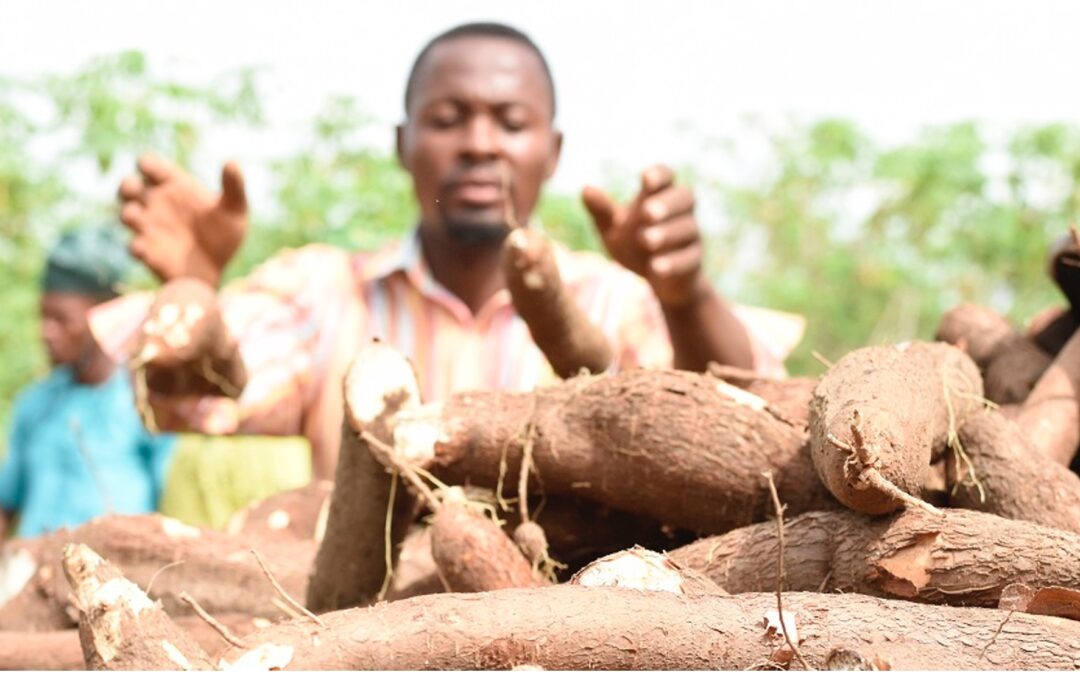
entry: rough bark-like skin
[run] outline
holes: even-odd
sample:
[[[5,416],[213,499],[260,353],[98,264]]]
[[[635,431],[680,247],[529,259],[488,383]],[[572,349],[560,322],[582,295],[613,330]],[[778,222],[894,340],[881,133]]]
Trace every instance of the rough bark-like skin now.
[[[893,516],[873,517],[848,511],[806,513],[785,522],[785,589],[796,591],[836,591],[944,604],[997,607],[1003,588],[1018,581],[1035,587],[1058,586],[1080,588],[1080,535],[961,509],[947,509],[942,518],[917,509],[907,509]],[[668,554],[679,565],[704,572],[729,593],[762,592],[776,589],[778,542],[776,523],[762,523],[698,541]]]
[[[306,621],[289,621],[243,639],[249,648],[264,642],[294,645],[296,650],[288,669],[455,669],[505,669],[526,663],[551,670],[620,670],[745,669],[764,666],[784,638],[766,634],[762,618],[777,607],[774,593],[733,596],[681,596],[669,593],[565,585],[538,589],[509,589],[478,594],[442,594],[325,615],[327,630]],[[801,653],[811,667],[821,669],[836,650],[846,649],[893,669],[1071,669],[1080,665],[1080,622],[983,608],[939,607],[853,595],[788,593],[783,596],[784,610],[795,614]],[[311,643],[314,632],[319,632],[318,647]]]
[[[174,623],[157,603],[153,602],[115,567],[107,562],[82,543],[65,546],[63,557],[64,572],[81,607],[79,635],[87,667],[91,670],[207,670],[213,668],[207,656],[194,640]]]
[[[958,349],[948,344],[915,342],[902,345],[864,348],[851,352],[830,368],[817,387],[810,409],[810,437],[813,461],[821,480],[840,502],[855,510],[872,514],[888,513],[900,507],[901,502],[876,488],[858,485],[858,475],[863,466],[853,455],[828,440],[829,434],[849,445],[855,445],[851,427],[857,411],[860,420],[859,428],[872,459],[883,477],[905,493],[918,496],[923,488],[931,460],[945,448],[950,422],[945,392],[947,385],[952,393],[948,398],[957,427],[970,412],[978,408],[983,393],[981,377],[973,361]]]
[[[1038,452],[1068,467],[1080,443],[1080,331],[1071,337],[1036,383],[1014,420]]]
[[[360,348],[343,381],[344,410],[340,449],[325,531],[312,571],[306,603],[310,610],[319,612],[367,604],[376,599],[387,576],[386,523],[392,491],[394,495],[389,557],[391,570],[413,518],[415,502],[400,479],[395,483],[391,473],[379,461],[360,433],[366,431],[383,443],[392,444],[394,417],[400,410],[419,405],[419,387],[411,365],[397,350],[378,342]]]
[[[936,335],[937,339],[959,347],[969,355],[983,374],[985,394],[988,399],[1000,404],[1020,403],[1025,400],[1039,378],[1049,365],[1060,344],[1051,351],[1042,342],[1052,343],[1060,329],[1036,336],[1023,335],[1016,331],[1006,318],[990,308],[972,304],[963,304],[952,309],[943,316]]]
[[[0,670],[87,670],[77,628],[43,632],[0,631]],[[173,618],[175,624],[189,634],[212,659],[228,646],[219,633],[197,615]],[[250,617],[234,614],[225,615],[220,614],[213,617],[228,628],[233,635],[240,637],[253,633],[256,628]]]
[[[1005,341],[1017,335],[1016,331],[1006,318],[999,313],[987,307],[969,303],[960,305],[946,312],[942,317],[934,339],[962,348],[971,358],[980,370],[984,370],[997,354],[1000,347]]]
[[[334,484],[330,481],[316,479],[304,487],[282,492],[252,503],[231,517],[227,528],[230,533],[240,533],[268,538],[277,537],[289,537],[301,539],[316,539],[320,518],[324,518]]]
[[[0,631],[0,670],[87,670],[77,628],[56,631],[37,632]]]
[[[788,378],[782,379],[763,377],[753,371],[711,363],[708,373],[766,400],[773,411],[798,427],[804,427],[808,424],[809,407],[818,378]]]
[[[502,529],[490,519],[459,504],[446,502],[439,509],[432,520],[431,531],[431,546],[432,556],[449,589],[456,592],[476,592],[508,588],[541,586],[540,580],[533,575],[530,563]]]
[[[302,598],[315,551],[315,542],[232,535],[195,528],[158,515],[104,516],[73,530],[63,530],[37,539],[8,541],[4,549],[12,551],[24,548],[33,553],[39,569],[23,590],[0,609],[0,630],[45,631],[74,627],[78,619],[69,602],[69,589],[60,565],[63,544],[71,542],[85,543],[119,567],[123,574],[144,589],[153,580],[150,597],[161,600],[167,612],[175,616],[191,614],[191,608],[178,600],[179,593],[186,591],[211,614],[238,613],[274,619],[284,615],[272,600],[277,596],[249,550],[256,548],[280,584],[292,595]],[[179,561],[184,563],[164,568]]]
[[[984,370],[984,380],[985,394],[988,399],[999,404],[1024,403],[1040,378],[1053,361],[1052,357],[1041,349],[1029,337],[1017,335],[1004,340],[993,358]]]
[[[575,376],[584,368],[593,373],[604,372],[614,360],[610,344],[600,329],[592,323],[564,288],[548,239],[540,231],[518,228],[508,236],[503,248],[502,269],[515,308],[528,327],[535,343],[545,355],[557,374],[564,378]]]
[[[444,442],[436,443],[436,463],[449,483],[494,486],[505,447],[509,477],[518,475],[522,445],[531,419],[535,424],[533,443],[534,471],[530,491],[577,495],[620,510],[653,518],[669,525],[714,534],[764,519],[773,510],[762,471],[772,470],[780,496],[789,506],[789,513],[835,508],[835,504],[816,478],[809,457],[805,432],[765,411],[741,405],[719,391],[715,379],[687,372],[634,370],[608,376],[581,378],[530,393],[478,392],[455,394],[442,407]]]
[[[580,567],[605,555],[637,545],[653,550],[668,550],[692,541],[695,537],[690,531],[667,528],[656,520],[613,509],[607,506],[576,497],[550,495],[543,500],[543,508],[538,510],[539,500],[532,507],[533,520],[543,529],[549,545],[549,556],[569,567],[559,572],[559,579],[567,580]],[[520,515],[517,511],[499,515],[506,520],[505,530],[512,534],[520,523]]]
[[[325,534],[317,553],[308,588],[306,607],[317,612],[369,604],[375,600],[386,576],[385,524],[391,487],[391,477],[387,470],[373,455],[367,443],[361,440],[347,420],[343,426],[341,447]],[[411,523],[414,502],[399,479],[396,491],[391,534],[392,560],[396,560],[402,542]],[[389,439],[389,432],[384,426],[379,430],[371,430],[378,438]]]
[[[412,528],[404,539],[386,597],[387,602],[433,593],[441,593],[447,590],[441,579],[431,552],[431,527],[417,525]]]
[[[960,429],[959,438],[974,467],[975,473],[983,488],[984,500],[977,487],[967,478],[966,467],[949,460],[950,483],[955,484],[958,476],[961,480],[950,500],[952,506],[992,513],[1007,518],[1032,522],[1071,532],[1080,532],[1080,477],[1064,466],[1038,453],[1016,425],[995,411],[985,411],[972,416]]]

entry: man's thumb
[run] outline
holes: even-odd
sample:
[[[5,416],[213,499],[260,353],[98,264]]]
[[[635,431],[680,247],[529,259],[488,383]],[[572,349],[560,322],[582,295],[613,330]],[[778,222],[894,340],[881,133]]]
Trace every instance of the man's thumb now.
[[[247,209],[247,202],[243,176],[236,162],[229,162],[223,167],[221,180],[222,188],[221,205],[230,210],[242,211]]]
[[[597,227],[601,232],[605,232],[611,228],[614,223],[617,205],[607,193],[600,189],[592,186],[587,186],[582,193],[582,201],[594,220]]]

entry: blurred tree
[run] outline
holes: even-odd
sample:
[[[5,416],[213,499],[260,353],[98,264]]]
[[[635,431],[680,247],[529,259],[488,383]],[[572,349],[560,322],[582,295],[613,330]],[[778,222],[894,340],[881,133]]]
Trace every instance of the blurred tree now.
[[[808,318],[807,336],[788,364],[793,373],[815,373],[821,370],[810,354],[816,350],[832,360],[861,345],[931,337],[942,312],[964,300],[987,304],[1023,323],[1038,309],[1061,300],[1044,273],[1044,258],[1050,239],[1064,233],[1080,202],[1080,130],[1060,125],[1019,129],[1003,147],[990,147],[975,124],[963,123],[927,129],[915,142],[892,148],[877,148],[851,122],[826,119],[807,126],[791,128],[770,138],[769,175],[740,184],[714,182],[731,217],[731,227],[719,237],[721,246],[730,251],[744,250],[746,242],[764,237],[763,252],[741,280],[740,299],[801,313]]]
[[[850,121],[831,119],[808,124],[794,123],[776,132],[750,125],[734,139],[704,139],[704,147],[730,154],[727,164],[741,166],[740,144],[765,141],[767,170],[735,181],[709,180],[701,166],[685,167],[700,195],[717,204],[730,222],[709,246],[709,268],[738,300],[798,312],[808,317],[808,335],[788,364],[793,372],[821,372],[810,351],[816,350],[832,359],[863,344],[930,336],[942,311],[963,300],[987,303],[1021,321],[1060,296],[1044,277],[1043,258],[1049,238],[1063,232],[1080,207],[1080,128],[1058,124],[1020,129],[992,144],[978,125],[967,123],[929,129],[910,143],[880,148]],[[228,124],[243,129],[259,126],[263,120],[255,70],[228,73],[205,85],[180,84],[161,78],[137,52],[93,60],[78,72],[32,82],[0,81],[0,304],[7,318],[0,330],[0,352],[15,355],[0,372],[0,421],[4,421],[14,392],[45,370],[37,332],[37,281],[44,249],[64,227],[115,217],[113,192],[119,168],[127,167],[138,153],[151,148],[190,167],[207,130]],[[314,120],[301,150],[279,157],[268,166],[272,182],[270,203],[253,205],[253,228],[228,276],[242,275],[277,250],[318,241],[351,249],[370,249],[407,232],[417,219],[410,181],[391,154],[374,150],[365,137],[372,123],[354,98],[340,97],[329,100]],[[548,232],[571,248],[599,250],[599,241],[577,195],[547,193],[536,216]]]
[[[138,153],[152,148],[188,164],[199,141],[198,129],[208,124],[237,123],[252,126],[262,121],[253,70],[225,74],[205,87],[166,82],[148,68],[145,58],[137,52],[127,52],[94,60],[73,74],[48,76],[29,82],[0,77],[0,305],[6,318],[0,327],[0,352],[8,356],[0,373],[0,422],[5,430],[12,398],[21,387],[46,373],[47,365],[40,343],[38,323],[38,281],[46,250],[58,234],[66,228],[115,220],[114,187],[99,194],[86,194],[73,186],[91,184],[123,160],[128,167]],[[6,434],[0,433],[0,446],[6,443]]]

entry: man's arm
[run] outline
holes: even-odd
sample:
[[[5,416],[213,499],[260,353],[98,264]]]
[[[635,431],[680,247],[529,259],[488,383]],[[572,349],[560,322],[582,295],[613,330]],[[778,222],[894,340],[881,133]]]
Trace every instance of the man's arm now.
[[[710,361],[745,368],[754,367],[754,356],[749,335],[726,301],[714,290],[702,271],[703,247],[694,211],[694,195],[687,187],[674,185],[674,174],[668,167],[654,166],[642,173],[641,191],[628,205],[618,205],[606,193],[591,187],[585,189],[583,199],[595,222],[608,251],[617,262],[646,279],[652,288],[661,306],[672,344],[675,368],[704,371]]]

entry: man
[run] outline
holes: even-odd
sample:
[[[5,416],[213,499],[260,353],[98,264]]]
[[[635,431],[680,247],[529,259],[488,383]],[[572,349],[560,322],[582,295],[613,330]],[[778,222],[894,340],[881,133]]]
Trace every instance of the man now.
[[[145,429],[136,409],[129,376],[100,350],[90,334],[86,316],[93,306],[117,296],[117,288],[130,261],[115,228],[78,230],[64,235],[49,255],[42,283],[41,314],[43,339],[53,369],[49,376],[25,389],[16,399],[9,449],[0,472],[1,531],[6,532],[8,519],[18,515],[17,536],[32,537],[63,527],[76,526],[104,513],[141,513],[155,510],[174,443],[172,436],[152,436]]]
[[[452,391],[473,388],[529,389],[551,377],[550,370],[511,304],[498,263],[511,209],[515,221],[528,224],[544,182],[556,170],[563,138],[554,125],[556,103],[551,75],[539,49],[519,31],[497,24],[469,24],[432,39],[417,58],[405,89],[406,120],[397,128],[397,154],[412,177],[421,215],[415,236],[382,252],[351,254],[317,245],[282,254],[215,298],[216,287],[247,226],[247,207],[239,168],[231,164],[223,170],[221,196],[214,196],[161,158],[143,157],[139,176],[121,184],[122,219],[135,233],[131,251],[167,282],[149,335],[131,330],[145,315],[149,299],[101,314],[96,332],[111,352],[140,349],[159,382],[151,402],[165,424],[219,433],[302,433],[312,442],[316,475],[331,476],[340,435],[342,376],[356,347],[374,336],[389,341],[414,361],[426,400],[440,399]],[[674,184],[672,171],[658,165],[643,173],[640,193],[623,206],[598,189],[588,187],[582,195],[615,265],[597,256],[559,251],[556,261],[570,293],[612,342],[617,367],[662,366],[701,370],[711,361],[775,373],[786,350],[771,353],[712,288],[702,272],[702,247],[691,190]],[[200,396],[199,392],[239,389],[237,360],[245,364],[249,379],[238,398]],[[183,345],[168,345],[159,336],[170,331],[169,323],[191,338]],[[200,309],[189,314],[170,310],[171,323],[161,320],[161,308],[195,303]],[[211,377],[201,377],[191,363],[217,363]]]

